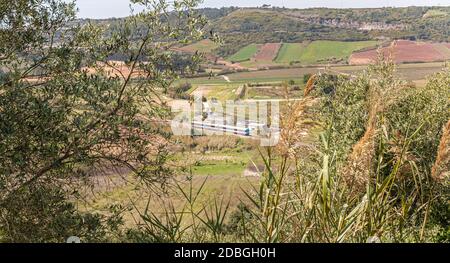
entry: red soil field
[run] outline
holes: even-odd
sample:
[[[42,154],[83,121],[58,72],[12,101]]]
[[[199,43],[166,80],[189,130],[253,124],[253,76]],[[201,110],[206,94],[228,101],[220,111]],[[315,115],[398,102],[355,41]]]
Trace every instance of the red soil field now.
[[[416,43],[417,42],[406,40],[397,40],[393,42],[395,43],[394,44],[398,46],[406,46],[415,45]]]
[[[280,48],[281,48],[281,44],[279,43],[267,43],[262,46],[258,52],[254,57],[254,60],[257,61],[271,61],[275,59],[277,55]]]
[[[390,57],[397,63],[414,62],[425,62],[442,61],[450,58],[448,55],[444,54],[440,51],[441,49],[449,46],[449,44],[418,42],[403,40],[399,40],[393,42],[391,46],[383,48],[382,51],[385,56]],[[377,56],[377,50],[370,50],[368,51],[353,53],[348,62],[353,65],[368,64],[372,63],[376,60]]]

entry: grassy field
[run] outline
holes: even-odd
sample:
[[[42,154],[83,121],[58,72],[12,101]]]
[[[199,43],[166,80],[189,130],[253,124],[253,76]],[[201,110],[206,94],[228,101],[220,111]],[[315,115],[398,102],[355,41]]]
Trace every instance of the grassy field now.
[[[260,45],[255,44],[251,44],[247,46],[246,46],[230,57],[227,59],[234,62],[240,62],[249,60],[258,52]]]
[[[139,223],[143,223],[137,211],[143,213],[148,205],[149,209],[153,212],[159,214],[164,215],[165,209],[171,209],[172,204],[178,212],[186,205],[185,199],[180,196],[180,192],[175,188],[166,189],[167,193],[161,196],[158,196],[131,177],[128,177],[128,182],[110,188],[95,195],[91,199],[77,205],[81,211],[94,211],[105,214],[109,213],[109,208],[114,204],[118,204],[131,209],[122,214],[125,226],[132,227]],[[216,171],[213,175],[209,175],[206,171],[203,175],[197,174],[190,180],[180,177],[177,180],[181,188],[188,192],[191,187],[194,193],[202,189],[195,207],[200,208],[204,205],[209,205],[216,197],[223,197],[226,203],[230,202],[230,207],[236,207],[243,200],[247,200],[241,189],[251,189],[257,185],[259,181],[259,177],[246,177],[230,173],[218,175]],[[184,220],[183,223],[188,223]]]
[[[316,68],[292,68],[288,69],[283,69],[267,70],[248,72],[243,72],[232,74],[228,76],[231,81],[256,82],[272,82],[287,81],[292,80],[297,81],[303,79],[303,75],[316,73],[319,70]]]
[[[197,51],[203,53],[210,53],[219,46],[218,45],[218,44],[208,39],[205,39],[190,45],[182,47],[181,50],[187,51],[188,52],[193,53]]]
[[[245,199],[241,189],[250,189],[251,185],[255,185],[259,182],[259,177],[245,176],[244,171],[249,167],[252,162],[261,162],[258,152],[248,145],[254,143],[250,140],[243,140],[239,139],[237,145],[227,145],[233,148],[213,149],[201,153],[203,147],[209,147],[223,141],[228,142],[238,140],[233,136],[219,136],[211,139],[206,137],[200,137],[196,139],[196,147],[185,153],[177,153],[171,159],[173,163],[173,168],[180,167],[186,168],[185,171],[177,171],[180,175],[186,173],[185,176],[178,176],[177,181],[184,189],[188,190],[190,182],[195,192],[205,183],[199,200],[199,204],[208,204],[214,197],[223,196],[226,202],[230,201],[232,205],[237,205],[241,200]],[[161,200],[156,197],[138,182],[135,178],[125,175],[126,180],[118,178],[115,183],[108,183],[107,187],[102,188],[102,191],[90,200],[85,203],[79,204],[83,210],[92,211],[92,210],[107,213],[111,204],[120,203],[126,206],[132,206],[136,208],[141,212],[145,210],[148,200],[150,199],[149,207],[154,211],[163,212],[164,208]],[[167,189],[167,196],[163,197],[167,201],[172,201],[176,208],[181,208],[184,204],[183,198],[180,198],[179,193],[173,189]],[[123,214],[126,224],[132,226],[139,216],[138,216],[135,211]],[[191,181],[185,179],[188,174],[192,175]]]
[[[422,17],[426,18],[430,18],[439,17],[447,16],[450,15],[446,12],[441,10],[430,10]]]
[[[246,99],[283,99],[287,98],[294,99],[301,98],[303,95],[303,85],[299,85],[299,90],[295,90],[291,88],[286,89],[280,86],[272,86],[252,87],[248,88]]]
[[[349,57],[352,53],[358,50],[369,47],[376,46],[378,42],[374,41],[343,42],[337,41],[314,41],[307,46],[303,51],[300,57],[300,62],[303,64],[315,64],[323,62],[326,62],[331,59],[338,60],[345,59]]]
[[[298,61],[302,60],[301,59],[302,54],[305,48],[304,44],[298,43],[285,43],[280,50],[276,59],[275,58],[275,62],[280,63],[288,63]]]
[[[226,100],[232,100],[236,99],[236,89],[237,91],[239,85],[227,84],[223,84],[221,85],[198,85],[196,91],[201,91],[205,97],[210,98],[214,98],[225,101]]]
[[[194,175],[213,176],[219,176],[228,175],[241,176],[243,173],[248,163],[242,162],[236,162],[232,161],[228,162],[223,162],[211,161],[206,163],[202,163],[201,165],[197,166],[192,169]]]
[[[298,85],[298,90],[294,90],[291,86],[287,91],[282,87],[281,82],[269,83],[265,86],[253,87],[247,87],[247,91],[245,96],[241,99],[283,99],[287,96],[290,98],[301,98],[303,93],[303,86],[305,85],[298,80],[297,87]],[[235,85],[237,84],[229,84],[217,85],[215,84],[209,85],[201,84],[203,85],[198,85],[192,89],[191,94],[195,92],[201,92],[202,95],[209,99],[213,98],[223,102],[229,100],[234,100],[238,98],[236,94],[237,89],[243,84]]]
[[[268,83],[275,84],[287,81],[294,80],[297,84],[301,84],[303,81],[303,75],[308,74],[313,74],[326,69],[317,67],[292,68],[244,72],[229,74],[227,75],[232,83],[229,83],[220,76],[206,77],[183,79],[176,82],[175,85],[181,83],[190,82],[193,86],[204,85],[220,85],[227,86],[231,84],[234,85],[250,83]],[[408,80],[415,81],[424,79],[431,74],[439,71],[444,68],[444,62],[434,62],[432,63],[422,63],[400,64],[397,71],[401,76]],[[359,65],[343,65],[341,66],[334,66],[327,68],[331,72],[349,74],[354,74],[367,68],[367,66]]]
[[[261,45],[252,44],[245,47],[232,56],[228,58],[229,61],[238,62],[242,62],[241,65],[250,68],[258,68],[272,66],[278,64],[289,64],[293,62],[297,62],[305,65],[322,64],[332,62],[339,63],[346,62],[346,59],[354,52],[369,47],[374,47],[380,42],[374,41],[357,41],[353,42],[331,41],[312,41],[314,42],[294,43],[284,43],[280,49],[276,58],[272,61],[250,61],[253,56],[257,53]]]

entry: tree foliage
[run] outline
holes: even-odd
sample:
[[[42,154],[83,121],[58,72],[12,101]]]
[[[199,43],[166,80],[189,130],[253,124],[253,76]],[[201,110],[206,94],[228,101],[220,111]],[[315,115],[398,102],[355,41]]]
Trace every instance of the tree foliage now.
[[[89,23],[80,25],[76,22],[74,4],[56,0],[20,0],[11,2],[1,1],[0,6],[1,23],[0,32],[0,66],[2,73],[0,81],[0,230],[5,239],[15,241],[55,241],[55,233],[43,233],[46,221],[52,213],[58,225],[69,217],[74,216],[75,211],[67,201],[79,196],[72,194],[78,192],[77,185],[104,170],[124,169],[149,183],[162,182],[171,174],[165,164],[167,150],[164,136],[155,131],[153,122],[168,114],[157,97],[158,93],[168,87],[180,72],[192,70],[196,63],[174,66],[172,46],[203,38],[204,19],[193,11],[198,0],[184,0],[175,2],[132,0],[136,4],[142,5],[145,10],[121,21],[113,32],[105,33],[108,28]],[[125,62],[119,63],[110,60],[117,53],[126,57]],[[18,206],[17,201],[32,199],[29,205]],[[19,227],[32,221],[34,227]],[[39,203],[47,207],[43,209],[35,209]],[[198,61],[200,57],[194,56],[191,60]],[[23,216],[11,217],[12,213]],[[68,233],[62,230],[61,235]]]

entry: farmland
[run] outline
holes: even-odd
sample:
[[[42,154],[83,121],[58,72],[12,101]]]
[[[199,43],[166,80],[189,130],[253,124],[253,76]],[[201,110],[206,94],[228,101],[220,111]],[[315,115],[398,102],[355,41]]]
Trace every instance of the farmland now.
[[[228,59],[237,62],[249,61],[251,62],[241,64],[248,67],[259,67],[280,64],[298,63],[303,65],[307,65],[331,63],[345,63],[348,57],[354,52],[362,49],[371,47],[375,48],[379,42],[375,41],[339,42],[341,41],[312,41],[314,42],[296,43],[285,43],[281,45],[276,43],[269,43],[262,45],[252,45],[245,47]]]
[[[301,57],[303,53],[305,46],[304,44],[300,43],[284,43],[281,48],[275,61],[275,62],[280,63],[284,63],[299,62],[301,61]]]
[[[224,138],[218,137],[200,137],[194,139],[194,142],[183,142],[186,146],[182,153],[177,154],[172,161],[181,167],[185,167],[193,177],[192,181],[181,181],[181,186],[187,189],[191,183],[194,190],[203,189],[198,202],[208,202],[214,196],[223,197],[233,205],[239,204],[240,200],[245,198],[241,189],[248,189],[257,184],[260,177],[255,175],[253,162],[256,162],[256,166],[261,167],[257,152],[252,146],[253,142],[244,139],[229,137]],[[283,98],[284,94],[281,84],[290,80],[295,80],[303,90],[302,75],[307,74],[321,72],[356,74],[367,68],[366,66],[352,66],[342,65],[331,67],[327,70],[317,67],[268,70],[235,73],[227,75],[232,82],[230,83],[219,77],[186,79],[182,81],[189,81],[194,86],[191,92],[200,91],[209,99],[214,98],[221,100],[235,100],[235,90],[241,85],[251,83],[266,83],[266,86],[250,87],[247,93],[246,99],[270,99]],[[93,209],[106,212],[110,201],[121,202],[131,199],[134,206],[140,209],[144,209],[150,197],[145,191],[126,184],[108,190],[89,202],[86,209]],[[398,75],[408,80],[426,83],[425,78],[442,69],[444,63],[419,63],[417,64],[407,64],[399,65]],[[167,197],[176,207],[181,208],[183,203],[174,192]],[[151,199],[150,207],[158,211],[162,211],[161,203]],[[291,91],[291,98],[302,98],[303,91]],[[124,216],[129,221],[133,221],[133,215],[129,214]],[[305,141],[312,140],[308,137]]]
[[[254,57],[254,60],[257,61],[273,61],[276,57],[281,46],[281,44],[277,43],[270,43],[263,45]]]
[[[211,40],[207,39],[194,43],[180,48],[179,49],[179,50],[191,53],[195,53],[197,51],[203,53],[210,53],[219,46],[218,44]]]
[[[314,41],[305,48],[302,53],[300,60],[302,64],[306,64],[325,63],[334,61],[338,62],[346,59],[355,51],[359,50],[363,48],[371,47],[375,47],[379,43],[375,41],[342,42],[336,41]]]
[[[257,53],[260,47],[260,45],[255,44],[251,44],[247,46],[238,51],[237,53],[227,59],[233,62],[241,62],[249,60]]]
[[[436,43],[421,42],[407,41],[403,40],[401,41],[395,41],[388,47],[382,49],[383,54],[388,57],[392,56],[393,60],[397,63],[425,62],[442,61],[450,59],[450,50],[446,44]],[[371,50],[367,51],[354,53],[349,60],[350,64],[368,64],[374,62],[377,56],[377,50]]]
[[[255,71],[231,73],[226,75],[231,82],[227,82],[224,78],[220,76],[189,78],[182,79],[173,84],[185,83],[188,82],[195,86],[202,85],[231,85],[251,83],[280,83],[292,80],[301,83],[304,74],[313,74],[319,72],[325,72],[327,71],[336,73],[337,72],[347,74],[354,74],[367,68],[367,65],[333,65],[329,67],[295,67],[282,69],[260,70]],[[408,80],[415,81],[424,79],[429,75],[442,69],[444,62],[434,62],[432,63],[418,63],[402,64],[398,65],[397,73]]]
[[[311,41],[313,42],[293,43],[284,43],[281,45],[274,43],[262,44],[253,44],[244,48],[228,59],[236,62],[240,62],[240,66],[253,69],[283,65],[291,65],[293,64],[309,66],[313,65],[334,64],[366,65],[371,63],[377,58],[377,47],[382,43],[377,41],[355,41],[351,42],[333,41]],[[408,41],[393,41],[389,45],[382,48],[382,53],[389,58],[392,54],[395,63],[413,63],[426,62],[445,61],[450,59],[450,43],[437,43]]]

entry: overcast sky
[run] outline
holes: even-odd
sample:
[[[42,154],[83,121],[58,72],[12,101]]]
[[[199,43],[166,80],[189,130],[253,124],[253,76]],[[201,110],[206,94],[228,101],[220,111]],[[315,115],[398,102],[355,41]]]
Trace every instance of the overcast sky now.
[[[235,6],[249,7],[260,6],[264,4],[270,4],[275,6],[295,8],[324,7],[341,8],[351,8],[376,7],[393,6],[397,7],[412,6],[450,6],[450,0],[205,0],[201,7],[212,7]],[[121,17],[127,16],[129,13],[129,0],[76,0],[79,11],[78,16],[82,18],[98,18]]]

